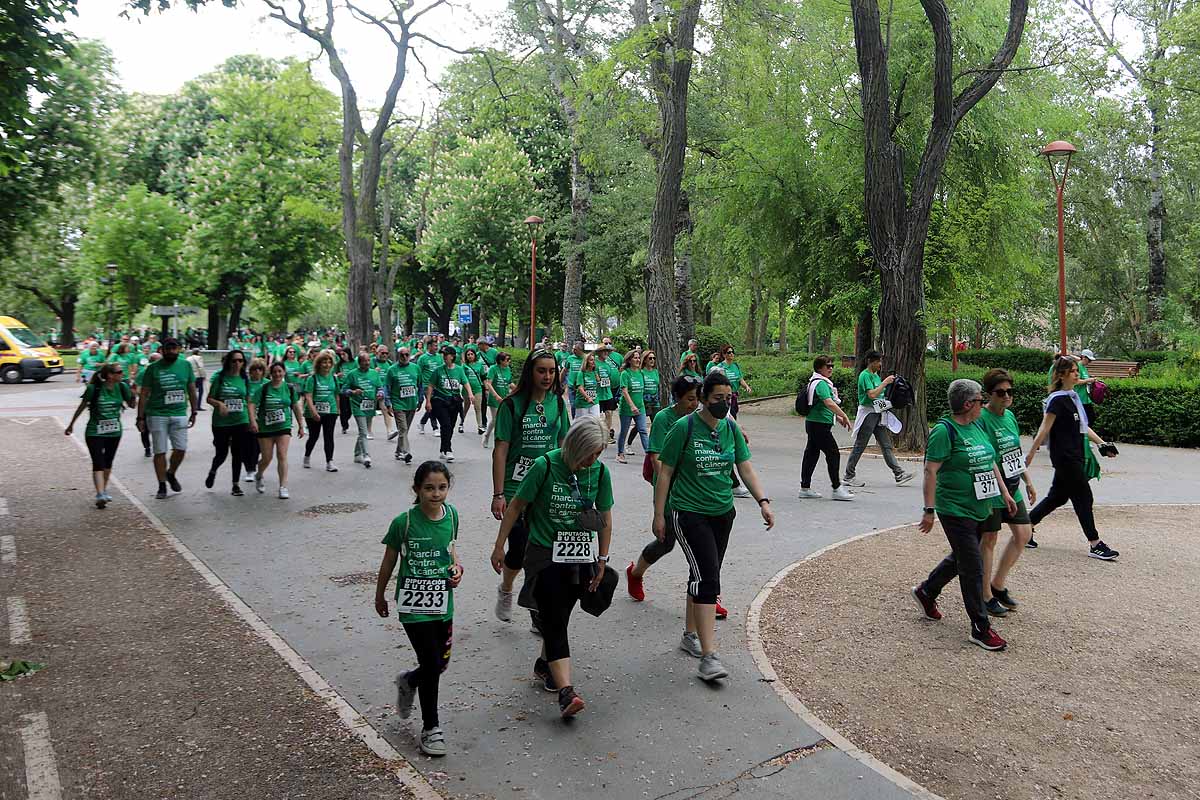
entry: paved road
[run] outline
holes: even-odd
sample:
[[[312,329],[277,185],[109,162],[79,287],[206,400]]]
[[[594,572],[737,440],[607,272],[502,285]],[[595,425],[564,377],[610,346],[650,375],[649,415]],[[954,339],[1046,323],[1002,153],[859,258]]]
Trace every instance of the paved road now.
[[[391,678],[410,661],[407,642],[397,624],[376,619],[371,606],[382,535],[390,518],[411,503],[411,468],[392,461],[382,436],[372,442],[376,468],[367,472],[350,463],[353,438],[338,435],[338,475],[299,469],[299,454],[293,453],[292,500],[280,501],[272,494],[230,498],[225,476],[212,492],[201,486],[211,448],[206,413],[193,432],[193,453],[180,473],[186,491],[166,501],[153,501],[153,475],[134,438],[123,444],[116,469],[173,531],[433,780],[456,797],[522,797],[713,798],[740,792],[753,797],[900,798],[909,796],[841,752],[821,746],[821,737],[786,709],[755,668],[745,648],[745,610],[764,582],[783,566],[819,548],[860,532],[915,520],[920,498],[918,486],[895,487],[881,461],[864,462],[858,473],[872,483],[854,503],[795,500],[803,435],[795,419],[743,414],[758,469],[778,513],[776,530],[764,533],[752,501],[739,501],[739,515],[724,572],[723,591],[732,618],[718,626],[720,650],[733,679],[713,689],[695,679],[695,662],[677,650],[686,570],[682,557],[671,554],[647,578],[648,602],[637,605],[622,595],[600,620],[578,613],[571,628],[578,688],[590,705],[570,726],[559,721],[553,696],[536,690],[528,675],[538,644],[525,625],[498,623],[491,614],[496,580],[486,562],[497,526],[488,513],[487,456],[472,433],[459,436],[452,500],[462,512],[461,549],[467,572],[457,598],[455,653],[442,685],[442,708],[453,756],[435,763],[416,754],[413,724],[388,716]],[[1102,502],[1167,502],[1194,498],[1200,452],[1128,446],[1096,491]],[[616,497],[613,564],[621,569],[648,540],[650,494],[637,465],[619,466],[608,452]],[[0,387],[0,415],[19,417],[40,404],[53,414],[73,405],[77,388],[56,380],[38,387]],[[305,516],[303,508],[331,502],[366,504],[366,509],[348,514]],[[418,458],[436,455],[437,439],[413,434]],[[1040,487],[1049,485],[1048,464],[1035,468]],[[1120,531],[1104,532],[1119,549]],[[804,758],[776,757],[803,750]],[[813,485],[827,491],[820,474]]]

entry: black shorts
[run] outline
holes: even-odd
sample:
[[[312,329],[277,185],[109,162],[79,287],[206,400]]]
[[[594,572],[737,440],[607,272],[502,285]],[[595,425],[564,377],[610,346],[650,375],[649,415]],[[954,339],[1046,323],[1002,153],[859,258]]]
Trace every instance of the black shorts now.
[[[999,532],[1004,524],[1029,525],[1031,521],[1026,503],[1022,500],[1017,503],[1017,509],[1015,514],[1010,514],[1006,508],[994,508],[988,519],[981,526],[981,533]]]
[[[612,399],[599,401],[600,410],[603,412],[609,412],[617,410],[618,406],[618,400],[615,398]]]

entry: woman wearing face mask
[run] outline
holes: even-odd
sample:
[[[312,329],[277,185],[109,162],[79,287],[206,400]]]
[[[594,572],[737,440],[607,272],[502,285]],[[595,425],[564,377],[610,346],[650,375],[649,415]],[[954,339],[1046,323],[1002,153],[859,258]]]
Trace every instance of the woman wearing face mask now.
[[[505,564],[505,542],[520,517],[527,512],[529,538],[524,561],[525,580],[519,603],[538,612],[543,639],[541,654],[534,663],[534,673],[548,691],[557,691],[561,716],[566,719],[579,713],[586,706],[573,685],[568,629],[571,613],[584,594],[599,589],[609,557],[613,499],[610,473],[599,460],[608,438],[599,418],[591,416],[578,418],[566,435],[561,449],[552,451],[536,459],[504,514],[490,562],[498,572]]]
[[[652,485],[656,485],[661,467],[658,455],[674,423],[695,411],[699,404],[699,395],[703,382],[698,378],[680,375],[671,387],[675,404],[658,412],[653,420],[647,451],[653,473]],[[633,599],[640,602],[645,599],[643,576],[649,568],[675,547],[676,541],[672,531],[668,530],[663,540],[653,539],[643,550],[636,564],[631,561],[626,570],[628,592]],[[670,514],[669,502],[665,513]],[[694,632],[695,628],[691,626],[687,629]]]
[[[698,676],[709,683],[729,675],[717,655],[715,645],[716,600],[720,592],[720,571],[735,516],[730,471],[734,467],[758,504],[767,530],[773,527],[774,519],[769,500],[763,493],[750,459],[751,453],[735,422],[728,418],[732,386],[725,374],[715,371],[706,377],[701,391],[701,409],[673,424],[659,455],[660,467],[655,487],[653,530],[660,542],[666,542],[668,526],[683,550],[690,568],[687,617],[699,643],[700,657]],[[667,520],[668,500],[671,512]]]

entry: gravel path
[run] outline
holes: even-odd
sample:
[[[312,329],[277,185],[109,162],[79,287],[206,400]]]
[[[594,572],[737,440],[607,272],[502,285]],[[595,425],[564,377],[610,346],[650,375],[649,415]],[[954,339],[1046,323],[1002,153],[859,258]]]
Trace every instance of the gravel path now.
[[[1025,551],[1009,585],[1022,608],[994,625],[1010,644],[1006,653],[987,653],[966,642],[968,624],[956,583],[949,585],[938,602],[946,617],[939,623],[924,622],[907,593],[948,549],[939,528],[924,537],[913,526],[849,544],[798,567],[782,582],[764,606],[762,627],[766,650],[781,679],[816,714],[862,748],[946,798],[1125,800],[1129,798],[1200,798],[1200,707],[1196,700],[1200,646],[1192,635],[1200,622],[1200,540],[1185,506],[1101,509],[1097,523],[1111,545],[1123,552],[1116,564],[1086,558],[1082,536],[1068,508],[1038,526],[1039,549]]]

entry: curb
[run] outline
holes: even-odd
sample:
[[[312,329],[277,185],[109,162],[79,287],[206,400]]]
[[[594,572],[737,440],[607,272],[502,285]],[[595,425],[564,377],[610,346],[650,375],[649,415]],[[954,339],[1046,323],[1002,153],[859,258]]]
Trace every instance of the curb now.
[[[336,713],[342,725],[371,750],[379,758],[389,762],[389,767],[404,786],[419,800],[444,800],[443,796],[409,763],[407,759],[378,733],[365,718],[243,600],[180,540],[176,537],[162,521],[115,476],[109,480],[171,545],[197,572],[236,615],[294,671],[321,700]],[[83,454],[88,455],[85,446],[72,435],[70,439]],[[54,416],[55,422],[65,430],[62,420]]]
[[[783,568],[766,583],[753,600],[747,615],[747,645],[758,669],[780,698],[797,716],[839,750],[897,787],[910,793],[919,800],[945,800],[941,796],[932,792],[855,745],[849,740],[814,714],[779,678],[771,665],[764,648],[760,628],[762,608],[770,594],[790,573],[802,565],[842,546],[877,535],[911,527],[915,523],[907,523],[860,534],[822,548]]]

